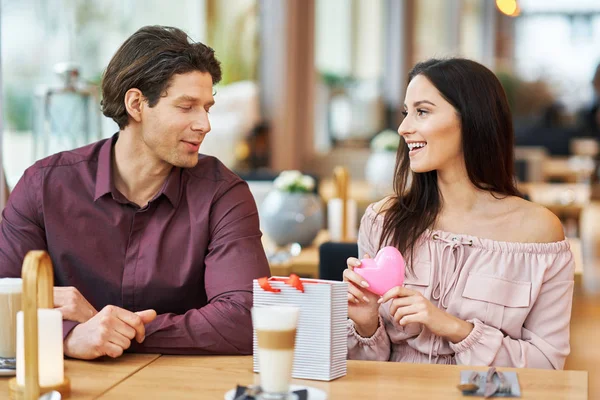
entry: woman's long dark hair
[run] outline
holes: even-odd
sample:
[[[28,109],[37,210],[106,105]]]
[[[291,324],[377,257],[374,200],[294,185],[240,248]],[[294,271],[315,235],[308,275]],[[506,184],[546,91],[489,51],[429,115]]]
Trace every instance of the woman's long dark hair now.
[[[502,196],[519,195],[515,185],[513,170],[513,147],[514,135],[512,118],[506,95],[499,81],[491,71],[482,65],[468,59],[453,58],[444,60],[434,59],[419,63],[413,68],[408,77],[409,82],[418,75],[426,77],[455,109],[459,116],[462,136],[462,146],[468,177],[475,187]],[[426,229],[433,227],[441,209],[442,201],[437,182],[437,172],[413,173],[410,169],[409,151],[407,145],[401,145],[398,150],[395,170],[394,189],[395,194],[382,211],[384,215],[383,229],[380,241],[380,247],[387,243],[396,246],[408,260],[412,259],[414,246]],[[413,272],[409,261],[409,272]]]

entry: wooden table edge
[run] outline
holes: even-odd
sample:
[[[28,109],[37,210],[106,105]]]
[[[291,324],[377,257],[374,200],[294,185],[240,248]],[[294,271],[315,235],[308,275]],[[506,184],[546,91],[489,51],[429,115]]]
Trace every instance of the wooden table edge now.
[[[108,387],[108,388],[94,397],[96,399],[101,398],[111,390],[136,374],[140,371],[148,366],[153,363],[161,357],[162,357],[162,354],[149,354],[155,357],[152,358],[146,363],[139,366],[139,367],[132,371],[117,382]]]

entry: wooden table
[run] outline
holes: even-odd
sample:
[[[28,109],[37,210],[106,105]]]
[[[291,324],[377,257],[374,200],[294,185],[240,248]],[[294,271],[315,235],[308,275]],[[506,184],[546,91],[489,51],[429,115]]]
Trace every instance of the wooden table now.
[[[546,183],[520,183],[517,188],[523,193],[528,195],[531,201],[542,205],[557,215],[560,219],[571,218],[578,219],[583,209],[590,203],[591,193],[591,187],[586,184],[578,184],[560,183],[556,184]]]
[[[252,372],[252,356],[236,357],[194,356],[163,356],[111,389],[103,395],[102,399],[168,398],[185,399],[222,399],[225,393],[237,384],[246,385],[250,383],[258,382],[258,375]],[[294,380],[294,383],[316,387],[325,391],[331,399],[386,399],[394,398],[411,399],[466,399],[456,388],[460,369],[473,369],[472,367],[359,361],[348,361],[348,375],[331,382]],[[523,400],[536,399],[550,400],[555,399],[584,400],[588,398],[588,373],[584,371],[556,371],[525,369],[517,370],[521,387]],[[487,368],[475,368],[482,371]],[[515,369],[500,369],[508,371]]]
[[[544,179],[548,180],[552,179],[573,183],[584,177],[583,174],[574,169],[569,161],[571,157],[565,156],[553,156],[555,157],[550,157],[544,160],[542,169],[543,171]]]
[[[284,263],[270,264],[270,268],[272,276],[289,276],[292,272],[302,277],[317,279],[319,276],[318,266],[319,268],[319,249],[317,244],[303,249],[299,255],[293,257]]]
[[[148,354],[126,354],[117,359],[112,359],[108,358],[94,361],[65,360],[65,373],[69,378],[71,382],[71,395],[70,399],[76,400],[83,399],[93,399],[98,397],[113,387],[137,372],[161,356],[160,355]],[[0,399],[9,399],[8,382],[10,378],[6,377],[0,377]]]

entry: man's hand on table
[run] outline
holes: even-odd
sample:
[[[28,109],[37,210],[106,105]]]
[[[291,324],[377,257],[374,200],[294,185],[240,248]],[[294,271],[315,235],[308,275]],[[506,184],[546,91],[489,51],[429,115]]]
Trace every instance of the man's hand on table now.
[[[75,287],[54,287],[53,293],[54,297],[54,307],[56,308],[62,313],[63,319],[82,323],[86,322],[97,314],[98,312]]]
[[[138,343],[142,343],[145,337],[145,325],[156,319],[156,312],[152,310],[146,310],[134,313],[115,306],[110,305],[105,307],[98,313],[87,321],[76,326],[64,340],[64,352],[68,357],[89,360],[106,355],[115,358],[121,356],[126,349],[130,347],[131,342],[134,338]]]

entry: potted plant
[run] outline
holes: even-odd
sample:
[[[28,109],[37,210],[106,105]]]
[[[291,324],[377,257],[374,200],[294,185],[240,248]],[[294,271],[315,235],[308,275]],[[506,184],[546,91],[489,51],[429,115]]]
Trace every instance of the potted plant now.
[[[303,247],[310,245],[322,228],[323,216],[321,200],[314,192],[315,182],[313,178],[298,171],[293,170],[282,172],[274,181],[274,187],[265,198],[260,207],[261,226],[266,235],[278,246],[285,246],[296,242]]]

